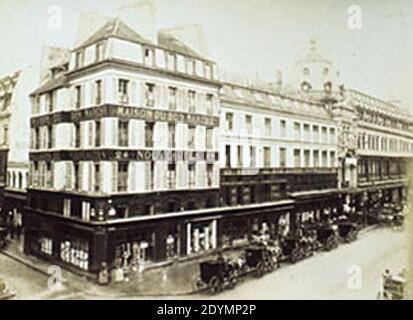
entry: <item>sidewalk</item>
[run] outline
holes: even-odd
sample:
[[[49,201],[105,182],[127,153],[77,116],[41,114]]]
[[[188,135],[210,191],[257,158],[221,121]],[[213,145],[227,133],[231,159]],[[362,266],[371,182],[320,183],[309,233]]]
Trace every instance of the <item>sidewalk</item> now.
[[[198,275],[198,269],[199,259],[187,261],[177,261],[168,266],[160,268],[153,268],[140,272],[136,271],[129,275],[129,280],[119,283],[112,283],[106,286],[102,286],[84,276],[73,273],[62,268],[63,285],[66,287],[84,294],[91,298],[96,298],[119,299],[131,297],[155,297],[185,295],[193,293],[197,291],[196,282]],[[49,276],[48,269],[51,264],[33,256],[29,256],[24,254],[18,243],[12,242],[6,249],[0,252],[5,255],[44,275]]]

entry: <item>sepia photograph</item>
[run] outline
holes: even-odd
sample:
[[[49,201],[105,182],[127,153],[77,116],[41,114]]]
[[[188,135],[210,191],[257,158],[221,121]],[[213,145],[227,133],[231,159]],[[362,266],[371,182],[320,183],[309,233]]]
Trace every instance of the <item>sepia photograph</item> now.
[[[0,0],[0,300],[129,300],[158,301],[152,315],[187,319],[195,315],[254,315],[260,307],[252,302],[259,300],[405,300],[413,298],[409,276],[413,243],[413,229],[409,224],[412,209],[413,149],[413,0],[77,0]],[[208,301],[196,309],[189,301]],[[179,306],[164,302],[169,300],[182,302]]]

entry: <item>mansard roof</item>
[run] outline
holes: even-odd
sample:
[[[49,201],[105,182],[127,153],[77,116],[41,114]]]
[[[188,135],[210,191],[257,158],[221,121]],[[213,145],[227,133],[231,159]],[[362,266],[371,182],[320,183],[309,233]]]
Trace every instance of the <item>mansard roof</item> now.
[[[121,39],[142,44],[148,44],[153,45],[152,43],[133,30],[122,21],[118,18],[112,18],[103,26],[99,29],[86,40],[76,47],[79,48],[86,47],[97,42],[101,40],[107,39],[111,37],[115,37]]]
[[[205,60],[207,59],[193,50],[184,43],[175,37],[169,32],[167,30],[163,30],[158,32],[158,45],[168,50],[174,51],[174,52],[200,59]]]
[[[251,86],[244,86],[232,83],[224,83],[220,93],[224,101],[234,104],[240,103],[238,104],[248,105],[252,107],[260,107],[280,112],[291,113],[298,115],[315,117],[330,120],[331,116],[327,110],[321,105],[303,97],[297,97],[290,95],[280,94],[279,92],[268,90],[258,89]]]
[[[50,78],[45,81],[42,85],[30,94],[30,96],[41,94],[59,88],[64,87],[68,85],[68,81],[67,78],[65,74],[60,74],[54,78]]]

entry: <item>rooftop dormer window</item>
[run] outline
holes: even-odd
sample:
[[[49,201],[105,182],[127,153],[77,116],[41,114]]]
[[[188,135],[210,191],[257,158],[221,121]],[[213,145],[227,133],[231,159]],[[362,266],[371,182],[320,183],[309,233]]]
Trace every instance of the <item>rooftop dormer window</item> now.
[[[104,52],[105,46],[103,42],[100,42],[96,44],[95,53],[95,61],[98,62],[103,60],[104,58]]]
[[[84,51],[82,50],[75,52],[75,68],[77,69],[83,67],[84,63]]]
[[[144,48],[144,65],[152,67],[154,64],[154,53],[152,49],[148,48]]]
[[[171,71],[175,71],[176,61],[176,56],[172,53],[168,52],[166,56],[167,58],[167,69]]]

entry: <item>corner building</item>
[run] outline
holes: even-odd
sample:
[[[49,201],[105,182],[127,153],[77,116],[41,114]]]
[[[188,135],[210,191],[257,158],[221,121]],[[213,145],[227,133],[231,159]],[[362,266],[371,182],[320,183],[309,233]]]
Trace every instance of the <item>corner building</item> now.
[[[192,227],[180,213],[190,213],[199,209],[218,206],[219,197],[219,164],[218,160],[219,102],[215,63],[200,56],[173,37],[162,35],[156,44],[146,40],[118,19],[112,19],[82,44],[72,50],[66,69],[51,70],[50,78],[31,94],[33,109],[31,121],[30,186],[28,193],[28,209],[25,218],[25,251],[76,269],[91,272],[97,271],[102,262],[117,263],[126,255],[133,256],[136,263],[163,261],[192,251],[193,246],[198,251],[216,247],[216,222],[212,219]]]

